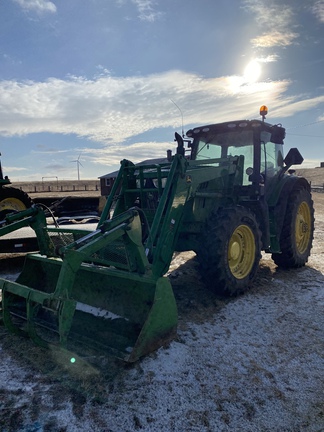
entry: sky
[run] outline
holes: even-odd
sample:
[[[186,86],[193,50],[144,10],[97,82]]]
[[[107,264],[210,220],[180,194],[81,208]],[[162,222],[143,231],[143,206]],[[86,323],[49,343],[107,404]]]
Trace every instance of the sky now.
[[[233,120],[260,118],[259,109],[262,104],[268,106],[267,122],[275,124],[281,123],[286,129],[285,154],[292,147],[297,147],[305,159],[302,167],[318,167],[324,159],[324,0],[36,0],[0,0],[0,148],[3,171],[13,181],[41,181],[55,176],[58,180],[77,179],[94,179],[118,169],[121,160],[126,158],[135,163],[146,159],[165,156],[168,149],[175,150],[174,132],[186,131],[195,126]]]

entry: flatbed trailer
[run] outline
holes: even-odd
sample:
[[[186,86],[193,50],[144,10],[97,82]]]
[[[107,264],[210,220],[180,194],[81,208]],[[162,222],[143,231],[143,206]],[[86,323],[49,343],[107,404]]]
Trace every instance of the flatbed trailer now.
[[[39,249],[36,235],[33,229],[29,227],[25,227],[18,230],[0,237],[0,253],[20,253],[36,251]]]
[[[35,204],[41,204],[53,209],[54,214],[58,217],[69,216],[84,214],[94,214],[98,215],[100,211],[99,207],[100,205],[100,196],[68,196],[64,197],[54,196],[51,197],[38,195],[38,196],[32,199]]]
[[[93,224],[85,224],[84,221],[91,219],[92,222],[98,222],[100,210],[99,209],[100,197],[82,196],[69,196],[62,198],[55,196],[39,196],[32,199],[33,203],[39,205],[44,206],[51,209],[55,218],[59,225],[63,224],[65,225],[70,223],[74,229],[88,229],[88,225],[93,227]],[[1,236],[0,237],[0,253],[22,253],[38,251],[39,249],[36,235],[33,229],[29,225]]]
[[[19,229],[4,235],[0,237],[0,254],[5,253],[21,253],[34,252],[39,250],[39,247],[36,234],[32,228],[28,226],[29,227],[23,227]],[[92,219],[92,223],[81,223],[82,220],[86,220],[86,216],[80,216],[73,219],[73,222],[67,218],[61,218],[61,220],[57,219],[60,226],[63,225],[75,230],[82,229],[91,231],[95,229],[96,225],[96,220],[94,216]]]

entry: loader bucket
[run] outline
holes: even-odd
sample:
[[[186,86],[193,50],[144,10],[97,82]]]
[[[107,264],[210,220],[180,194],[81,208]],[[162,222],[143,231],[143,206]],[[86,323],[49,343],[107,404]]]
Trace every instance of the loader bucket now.
[[[63,260],[56,258],[49,258],[36,254],[27,256],[24,268],[16,282],[0,280],[3,299],[3,320],[8,329],[19,334],[27,334],[39,345],[57,344],[82,356],[83,350],[86,346],[108,352],[128,362],[132,362],[163,345],[174,337],[177,324],[177,310],[172,288],[167,278],[162,277],[156,278],[146,275],[135,274],[111,268],[82,263],[77,271],[68,297],[58,288],[65,268]],[[68,285],[69,281],[65,274],[64,284]]]

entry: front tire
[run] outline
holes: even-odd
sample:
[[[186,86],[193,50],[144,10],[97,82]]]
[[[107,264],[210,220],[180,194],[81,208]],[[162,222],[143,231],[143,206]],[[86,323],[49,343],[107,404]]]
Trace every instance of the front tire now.
[[[32,206],[32,201],[27,194],[19,189],[14,188],[10,187],[0,187],[0,220],[3,220],[7,214],[11,213],[18,212],[25,210]]]
[[[308,260],[312,246],[314,234],[314,209],[311,194],[306,188],[300,188],[293,190],[289,198],[286,211],[282,230],[280,238],[280,242],[281,254],[273,253],[272,258],[277,266],[284,268],[296,268],[304,266]]]
[[[222,210],[212,215],[205,227],[202,237],[202,246],[197,253],[198,259],[200,263],[203,277],[210,288],[218,294],[233,296],[245,292],[249,287],[254,278],[259,266],[259,262],[261,257],[261,234],[254,214],[249,210],[240,206]]]

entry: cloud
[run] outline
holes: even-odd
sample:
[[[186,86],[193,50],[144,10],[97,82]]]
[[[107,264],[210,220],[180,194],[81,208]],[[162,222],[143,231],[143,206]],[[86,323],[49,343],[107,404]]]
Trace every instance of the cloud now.
[[[12,167],[6,166],[5,169],[6,171],[15,172],[28,171],[28,168],[24,167]]]
[[[282,47],[288,46],[292,44],[294,40],[298,38],[299,34],[292,32],[287,32],[273,31],[268,33],[265,33],[255,38],[251,39],[251,42],[254,47],[259,47],[268,48],[277,46]]]
[[[30,11],[34,11],[38,13],[56,13],[57,10],[56,6],[53,2],[46,0],[11,0],[16,3],[25,10]]]
[[[271,28],[289,28],[289,24],[291,24],[294,14],[293,9],[286,4],[272,0],[245,0],[243,3],[243,7],[255,15],[256,21],[262,29],[266,26],[266,27]]]
[[[315,2],[315,3],[311,9],[311,10],[318,19],[320,22],[324,23],[324,0],[320,1]]]
[[[101,165],[105,165],[109,167],[114,167],[118,168],[121,160],[126,159],[131,159],[133,163],[137,163],[147,159],[161,158],[166,157],[167,151],[168,149],[175,150],[176,145],[171,142],[156,142],[153,141],[149,142],[137,142],[132,144],[121,146],[123,145],[113,145],[100,149],[85,149],[83,150],[86,155],[86,161]]]
[[[36,154],[53,154],[66,153],[70,151],[70,150],[67,149],[65,150],[54,148],[46,148],[46,146],[43,146],[37,145],[37,150],[32,150],[31,153]]]
[[[250,91],[247,87],[240,87],[240,81],[231,82],[229,78],[221,78],[205,79],[197,75],[176,71],[170,71],[165,73],[122,78],[109,76],[90,80],[78,77],[62,80],[52,78],[44,82],[27,81],[23,82],[7,81],[0,82],[0,134],[7,136],[24,135],[31,133],[46,132],[69,134],[71,133],[101,142],[121,142],[130,137],[158,127],[173,127],[179,123],[179,112],[170,100],[172,98],[183,109],[186,123],[196,122],[201,119],[212,120],[219,105],[224,103],[224,98],[229,97],[230,105],[232,96]],[[271,91],[271,84],[266,85],[264,91]]]
[[[61,164],[54,161],[44,166],[44,169],[48,172],[53,172],[57,173],[62,172],[66,172],[67,170],[67,169],[66,165]],[[70,169],[71,171],[71,166]]]
[[[8,64],[14,66],[21,65],[22,63],[22,61],[17,59],[13,56],[6,53],[3,53],[2,56],[3,61]]]
[[[162,73],[143,76],[116,77],[112,76],[101,76],[91,80],[81,77],[71,77],[66,80],[51,78],[44,82],[26,81],[22,82],[12,81],[0,81],[0,135],[11,137],[43,132],[66,134],[73,134],[99,143],[102,147],[115,145],[136,140],[139,135],[158,128],[181,128],[181,115],[171,99],[180,107],[183,114],[185,127],[192,125],[220,122],[235,118],[255,118],[258,114],[259,106],[266,104],[272,112],[285,116],[290,116],[296,111],[307,110],[324,102],[322,96],[310,99],[285,95],[290,84],[289,80],[261,82],[247,85],[243,77],[237,76],[205,78],[196,74],[175,70]],[[146,142],[146,152],[149,146]]]
[[[324,95],[313,98],[307,98],[301,94],[297,101],[297,96],[286,99],[282,101],[282,103],[279,102],[276,107],[272,110],[271,114],[275,116],[280,118],[285,117],[289,117],[301,112],[308,111],[320,106],[320,105],[324,104]]]
[[[255,21],[260,29],[262,29],[262,34],[255,37],[251,41],[254,47],[261,47],[266,48],[278,46],[287,46],[292,44],[299,36],[298,32],[292,31],[294,24],[294,9],[285,4],[271,0],[245,0],[243,4],[245,9],[250,13],[255,14]]]
[[[155,10],[154,7],[154,2],[151,0],[131,0],[132,2],[137,8],[139,12],[139,19],[143,21],[145,21],[154,22],[160,15],[161,17],[161,13]]]
[[[70,77],[64,80],[52,78],[43,82],[27,81],[0,81],[0,135],[9,137],[44,132],[56,134],[70,134],[89,139],[89,147],[82,146],[82,153],[85,167],[94,164],[100,166],[99,175],[118,169],[120,161],[125,158],[136,163],[149,158],[164,157],[168,149],[175,150],[175,145],[172,141],[173,135],[166,128],[181,131],[182,115],[171,99],[179,106],[183,114],[185,132],[194,125],[215,123],[229,120],[258,118],[260,105],[266,104],[269,108],[268,120],[275,123],[298,112],[307,111],[324,104],[324,88],[318,89],[318,96],[312,98],[305,94],[290,95],[290,80],[259,82],[248,85],[242,76],[231,76],[206,78],[202,76],[177,70],[172,70],[167,72],[142,76],[117,77],[110,75],[87,79],[83,77]],[[69,173],[74,165],[70,163],[80,151],[68,145],[62,149],[56,149],[42,142],[33,150],[40,158],[43,153],[47,165],[48,176],[57,171]],[[166,135],[170,136],[170,141],[166,142]],[[48,161],[50,157],[56,159]]]
[[[279,57],[279,55],[274,54],[263,57],[259,57],[255,59],[260,63],[267,63],[274,62],[278,61]]]

